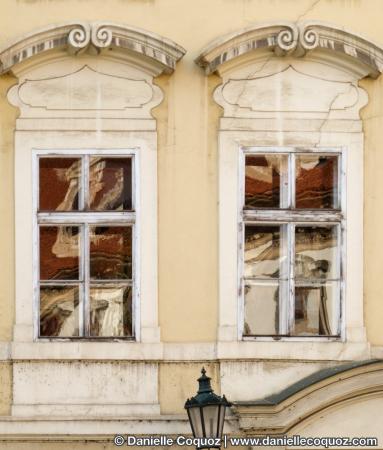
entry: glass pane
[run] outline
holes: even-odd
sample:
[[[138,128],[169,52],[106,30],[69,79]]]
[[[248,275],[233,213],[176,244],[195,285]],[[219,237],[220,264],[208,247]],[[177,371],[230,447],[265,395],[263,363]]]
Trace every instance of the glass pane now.
[[[277,284],[268,285],[262,284],[256,285],[245,285],[245,314],[244,335],[272,335],[279,334],[279,285]]]
[[[89,180],[89,208],[92,210],[132,210],[132,161],[130,157],[121,158],[111,157],[107,158],[103,157],[90,157]]]
[[[79,198],[81,171],[81,158],[71,158],[39,157],[39,211],[70,211],[79,209]]]
[[[285,254],[286,248],[286,227],[273,225],[245,225],[245,250],[244,254],[245,268],[245,277],[278,278],[282,278],[286,277],[286,258]]]
[[[296,155],[296,208],[305,208],[312,209],[323,208],[330,209],[339,207],[337,199],[338,195],[338,156],[308,155]]]
[[[40,226],[40,280],[79,280],[79,260],[80,238],[80,227],[76,226]]]
[[[300,286],[295,288],[295,324],[293,332],[294,336],[329,335],[339,335],[338,329],[339,291],[339,283],[335,282],[320,286]]]
[[[79,299],[79,290],[77,286],[70,287],[56,286],[42,286],[40,289],[40,337],[64,337],[79,336],[79,317],[78,313]]]
[[[286,207],[287,185],[287,155],[275,154],[269,154],[265,155],[250,155],[246,156],[245,180],[245,208],[273,208]]]
[[[295,232],[295,278],[298,279],[337,279],[339,276],[339,270],[337,258],[337,226],[332,226],[297,226]]]
[[[132,336],[132,287],[128,286],[120,286],[115,285],[111,286],[96,286],[90,288],[90,335],[101,337],[117,337]]]
[[[90,277],[93,279],[132,279],[132,228],[119,226],[93,226],[89,228],[90,252]]]
[[[223,434],[224,422],[226,411],[226,407],[223,405],[220,406],[219,421],[218,432],[220,437],[222,438]]]
[[[218,426],[219,426],[218,422],[219,416],[218,418],[220,408],[218,404],[213,406],[206,406],[203,408],[203,412],[205,424],[205,427],[206,437],[214,437],[212,438],[218,437]]]
[[[188,409],[188,412],[190,416],[191,422],[193,426],[194,432],[194,437],[205,437],[203,433],[202,426],[200,411],[200,407],[193,407]]]

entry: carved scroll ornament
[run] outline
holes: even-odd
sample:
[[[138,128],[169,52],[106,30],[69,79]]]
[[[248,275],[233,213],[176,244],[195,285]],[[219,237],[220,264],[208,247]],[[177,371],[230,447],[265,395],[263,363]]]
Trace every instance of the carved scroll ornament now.
[[[53,58],[55,53],[51,50],[61,51],[65,50],[72,55],[87,52],[94,54],[106,49],[116,50],[119,54],[128,59],[133,55],[140,58],[158,74],[163,72],[170,73],[175,69],[176,62],[183,57],[186,51],[180,46],[170,40],[151,32],[121,24],[98,22],[93,23],[81,22],[76,22],[57,26],[51,26],[30,34],[0,50],[0,75],[10,71],[15,71],[15,67],[27,60],[41,54],[46,53]]]
[[[251,27],[216,40],[203,50],[195,62],[205,69],[206,74],[221,70],[221,67],[241,56],[249,53],[254,60],[265,55],[265,51],[272,52],[277,56],[287,56],[302,57],[308,52],[315,52],[321,50],[321,58],[335,58],[341,60],[347,64],[362,76],[377,77],[383,70],[383,47],[359,35],[349,32],[342,28],[319,21],[297,23],[287,22],[270,23]]]

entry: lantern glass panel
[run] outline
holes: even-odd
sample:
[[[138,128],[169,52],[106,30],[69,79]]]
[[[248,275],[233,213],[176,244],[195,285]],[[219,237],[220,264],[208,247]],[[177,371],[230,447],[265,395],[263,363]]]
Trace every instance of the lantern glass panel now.
[[[203,412],[205,425],[206,437],[218,437],[218,424],[220,405],[212,405],[210,406],[206,406],[203,408]]]
[[[220,434],[216,437],[220,437],[221,439],[223,432],[224,423],[226,408],[226,406],[222,405],[220,406],[219,423],[218,427],[219,433]]]
[[[194,437],[205,437],[203,431],[202,424],[202,420],[201,416],[200,409],[199,407],[193,407],[188,409],[189,414],[191,423],[192,425]]]

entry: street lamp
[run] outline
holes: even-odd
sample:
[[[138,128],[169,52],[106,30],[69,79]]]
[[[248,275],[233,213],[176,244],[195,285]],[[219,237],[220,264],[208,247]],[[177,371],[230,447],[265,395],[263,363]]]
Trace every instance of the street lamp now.
[[[206,375],[206,371],[203,367],[201,371],[201,376],[198,380],[199,384],[199,388],[196,396],[187,400],[184,407],[187,411],[189,420],[194,438],[198,438],[197,449],[208,448],[219,448],[223,432],[225,414],[226,410],[232,404],[223,396],[221,397],[213,393],[210,382],[211,378]]]

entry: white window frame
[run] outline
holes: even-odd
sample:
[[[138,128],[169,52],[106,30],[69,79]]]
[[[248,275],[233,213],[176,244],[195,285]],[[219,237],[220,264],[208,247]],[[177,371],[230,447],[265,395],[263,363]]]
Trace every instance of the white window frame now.
[[[72,150],[32,150],[33,178],[33,255],[34,329],[34,340],[39,341],[55,341],[82,340],[113,341],[140,340],[140,275],[139,270],[140,266],[138,249],[140,237],[139,215],[139,158],[137,149],[111,150],[90,149]],[[81,330],[79,336],[69,337],[39,337],[40,323],[40,284],[39,269],[40,265],[39,244],[39,225],[85,225],[86,227],[91,224],[122,226],[132,226],[132,328],[133,336],[125,337],[101,337],[81,336]],[[90,156],[102,156],[112,157],[132,157],[132,211],[112,211],[108,212],[86,211],[60,212],[39,212],[39,157],[74,157],[81,158],[82,169],[81,184],[81,196],[83,201],[88,189],[88,179],[89,173],[86,167]],[[86,250],[89,243],[87,237],[81,241],[80,259],[85,268],[83,288],[80,292],[79,321],[82,326],[85,319],[85,315],[89,313],[89,276],[89,256]]]
[[[304,360],[341,360],[369,358],[369,346],[364,325],[363,304],[363,139],[362,133],[330,132],[322,133],[319,146],[317,132],[290,131],[282,136],[278,131],[232,130],[220,130],[218,148],[219,192],[218,216],[219,220],[219,293],[218,336],[217,351],[220,358],[266,359],[287,360],[295,359]],[[330,340],[326,338],[290,337],[284,340],[262,339],[242,339],[239,332],[240,317],[238,313],[239,303],[239,230],[242,224],[239,219],[240,203],[240,150],[248,147],[289,148],[316,149],[320,151],[331,149],[342,150],[343,158],[344,181],[346,188],[343,192],[342,207],[346,225],[344,247],[344,287],[343,320],[344,330],[340,339]],[[293,124],[299,129],[300,121]]]
[[[302,341],[306,340],[325,341],[332,341],[345,340],[345,282],[346,244],[346,223],[345,219],[346,197],[346,183],[345,179],[346,165],[346,149],[341,147],[316,148],[304,147],[287,147],[241,146],[239,150],[238,176],[239,180],[238,199],[238,298],[238,339],[246,341]],[[320,222],[337,225],[338,239],[337,255],[340,273],[339,300],[337,304],[340,336],[244,336],[244,286],[245,282],[244,271],[244,237],[246,224],[263,224],[268,225],[287,224],[287,247],[290,269],[292,271],[294,255],[292,248],[294,244],[294,230],[296,225],[318,224]],[[295,197],[295,154],[309,154],[338,155],[338,171],[337,178],[338,182],[337,201],[338,207],[335,211],[323,210],[269,209],[265,208],[254,210],[244,210],[245,198],[245,159],[247,155],[262,154],[272,153],[288,155],[288,183],[287,202],[293,209]],[[295,302],[294,289],[295,283],[291,273],[288,273],[288,287],[281,295],[280,302],[282,306],[281,315],[287,328],[292,326]]]
[[[74,132],[65,130],[41,131],[31,131],[17,131],[15,138],[15,223],[15,284],[16,310],[12,349],[13,358],[26,359],[83,359],[102,360],[121,359],[136,360],[141,358],[158,359],[162,354],[158,310],[158,245],[157,144],[156,132],[151,131],[133,131],[127,130],[115,132],[103,131]],[[136,248],[139,263],[139,310],[136,314],[137,334],[135,340],[121,342],[86,339],[79,341],[44,341],[36,339],[34,288],[34,268],[36,264],[34,258],[35,234],[33,230],[35,215],[33,204],[33,183],[37,183],[33,168],[33,150],[47,150],[58,153],[69,150],[78,153],[90,150],[104,151],[108,154],[119,154],[127,149],[136,150],[136,175],[139,181],[139,188],[136,192],[139,207],[135,213],[139,226],[139,241]]]

